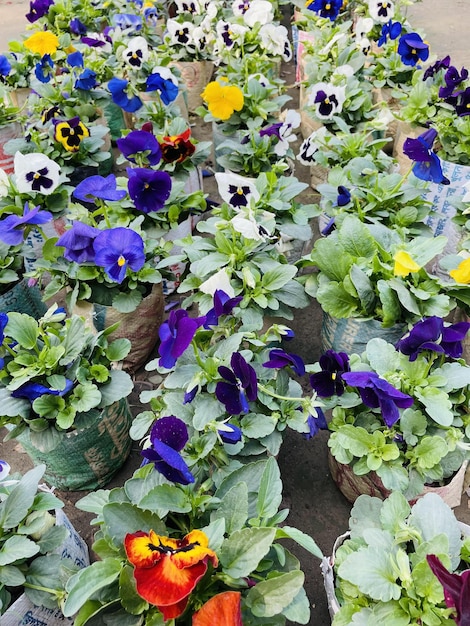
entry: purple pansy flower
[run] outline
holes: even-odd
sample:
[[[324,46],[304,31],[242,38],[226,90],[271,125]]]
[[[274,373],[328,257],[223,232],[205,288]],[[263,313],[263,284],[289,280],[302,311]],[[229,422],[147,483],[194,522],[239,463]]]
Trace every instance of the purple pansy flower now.
[[[170,79],[163,78],[160,73],[156,72],[149,75],[146,81],[146,92],[158,91],[163,104],[168,105],[177,98],[179,89],[177,85]]]
[[[171,482],[187,485],[194,482],[195,480],[186,463],[179,453],[184,447],[188,440],[188,432],[186,424],[181,420],[174,416],[165,416],[157,420],[154,424],[151,430],[150,437],[151,446],[142,450],[142,455],[145,459],[144,463],[152,462],[156,470]]]
[[[423,75],[423,81],[437,74],[440,70],[448,68],[450,65],[451,60],[449,55],[442,59],[437,61],[426,69]]]
[[[453,95],[455,88],[467,79],[469,74],[467,69],[463,68],[460,73],[454,66],[450,66],[444,74],[444,78],[446,85],[439,88],[439,97],[443,99],[449,98]]]
[[[377,42],[379,47],[383,46],[387,41],[387,39],[394,40],[398,38],[401,34],[402,30],[402,24],[399,22],[394,22],[390,19],[387,23],[383,24],[380,37]]]
[[[133,32],[139,32],[142,28],[142,20],[140,16],[133,14],[122,13],[113,15],[112,22],[114,26],[127,31],[126,35],[127,34],[131,34]]]
[[[138,210],[147,213],[155,212],[161,209],[171,194],[172,182],[171,176],[167,172],[161,171],[155,171],[144,168],[128,168],[127,171],[129,177],[128,184],[128,188],[129,194],[135,205]]]
[[[401,58],[402,62],[406,65],[414,66],[421,61],[426,61],[429,56],[429,45],[422,40],[421,36],[418,33],[412,32],[401,36],[399,42],[397,51]]]
[[[334,216],[330,218],[329,219],[324,227],[322,228],[321,233],[324,236],[331,234],[336,227],[335,221],[336,217]]]
[[[117,227],[100,232],[94,240],[93,245],[95,252],[95,264],[104,268],[107,275],[113,282],[122,283],[126,275],[126,272],[128,267],[135,272],[139,271],[143,266],[145,262],[144,242],[141,236],[136,232],[129,228],[121,227]]]
[[[310,10],[316,12],[319,16],[323,18],[327,18],[333,21],[337,18],[343,4],[343,0],[314,0],[305,6]]]
[[[218,324],[219,317],[223,315],[227,315],[231,314],[233,309],[243,300],[243,296],[230,297],[227,293],[220,289],[214,291],[213,300],[213,308],[206,313],[206,320],[204,326],[207,329]]]
[[[413,172],[416,177],[427,181],[431,181],[435,183],[447,185],[451,182],[444,176],[439,158],[433,150],[433,143],[437,136],[437,130],[430,128],[416,138],[407,138],[404,143],[403,148],[404,154],[414,161]]]
[[[134,112],[142,107],[142,100],[136,95],[129,97],[126,91],[129,84],[128,80],[116,78],[112,78],[108,83],[108,88],[111,94],[113,102],[122,108],[125,112]]]
[[[48,13],[50,7],[54,4],[54,0],[32,0],[30,3],[30,8],[29,12],[25,15],[26,19],[31,23],[33,23]]]
[[[134,130],[124,137],[116,140],[117,145],[122,154],[132,163],[136,162],[135,157],[138,155],[142,156],[149,165],[153,166],[159,163],[162,157],[160,145],[156,137],[150,132],[143,130]]]
[[[196,386],[189,391],[185,392],[183,402],[183,404],[187,404],[191,403],[197,394],[197,393],[200,387]]]
[[[455,609],[456,614],[453,618],[458,626],[469,626],[470,622],[470,570],[468,569],[459,574],[449,572],[443,565],[438,557],[432,554],[427,554],[426,558],[430,568],[443,587],[446,606],[451,609]]]
[[[206,318],[190,318],[186,310],[179,310],[170,312],[168,320],[161,325],[159,330],[160,344],[157,351],[160,353],[159,365],[167,369],[173,368],[177,360],[189,346],[197,330]]]
[[[350,203],[351,199],[351,193],[345,186],[341,185],[337,188],[338,193],[337,198],[337,206],[345,206]]]
[[[63,255],[67,260],[78,263],[94,262],[95,254],[93,244],[94,240],[100,232],[100,230],[89,225],[76,221],[71,228],[61,235],[55,245],[66,248]]]
[[[11,392],[11,396],[17,398],[23,398],[28,400],[32,403],[36,399],[43,395],[65,396],[73,387],[73,380],[65,379],[64,389],[60,390],[49,388],[39,383],[31,382],[25,383],[15,390]]]
[[[328,425],[325,416],[320,407],[316,407],[317,416],[310,415],[308,416],[307,423],[309,427],[309,432],[304,435],[305,439],[310,439],[317,435],[320,430],[328,430]]]
[[[328,350],[319,358],[319,363],[321,371],[310,375],[310,382],[311,386],[315,391],[319,397],[330,397],[335,395],[339,396],[343,394],[344,390],[344,384],[342,378],[343,373],[350,371],[349,358],[347,354],[343,352],[338,353],[332,350]]]
[[[217,371],[225,380],[217,383],[215,393],[217,398],[225,407],[227,412],[231,415],[236,415],[249,412],[249,407],[248,402],[256,400],[257,396],[257,377],[254,369],[244,358],[240,353],[234,352],[231,358],[231,369],[225,366],[220,366]]]
[[[53,74],[54,62],[49,54],[45,54],[38,63],[36,63],[34,72],[36,77],[40,82],[44,84],[50,82]]]
[[[460,117],[470,115],[470,87],[467,87],[466,89],[458,93],[458,97],[456,102],[454,106],[457,113]]]
[[[432,316],[416,323],[410,331],[396,343],[396,349],[403,354],[409,356],[410,362],[415,361],[420,352],[428,350],[445,355],[452,358],[460,358],[463,353],[463,341],[470,327],[470,323],[466,322],[461,322],[446,326],[443,319],[436,316]]]
[[[86,67],[83,72],[79,75],[75,83],[75,88],[80,89],[84,91],[89,91],[97,86],[97,82],[96,78],[97,74],[92,70]]]
[[[97,199],[111,201],[117,201],[123,199],[126,195],[126,190],[117,190],[117,182],[114,174],[110,174],[106,177],[98,175],[90,176],[79,183],[72,193],[73,196],[79,200],[90,203]]]
[[[269,351],[269,360],[262,364],[267,368],[274,368],[276,369],[290,366],[298,376],[303,376],[305,373],[305,366],[303,360],[299,355],[288,353],[281,349],[276,348]]]
[[[80,36],[86,35],[87,31],[87,29],[86,25],[82,22],[81,22],[79,18],[74,18],[70,21],[69,28],[70,26],[70,31],[74,34]]]
[[[343,381],[348,385],[358,388],[363,403],[370,408],[380,408],[382,418],[389,429],[400,419],[399,408],[408,408],[412,406],[413,402],[413,397],[403,393],[394,387],[387,381],[374,372],[368,371],[358,371],[356,372],[346,372],[342,374]]]
[[[45,224],[53,219],[52,213],[46,211],[40,210],[40,206],[36,206],[30,210],[28,202],[26,202],[24,208],[22,216],[14,215],[10,215],[0,222],[0,241],[10,245],[18,245],[24,242],[24,229],[29,226]]]
[[[282,121],[271,125],[267,127],[260,130],[259,133],[260,136],[274,136],[280,139],[281,138],[280,131],[280,130],[283,125]]]
[[[4,332],[6,326],[8,322],[8,314],[1,311],[0,316],[0,344],[3,343],[5,337]]]
[[[242,432],[240,428],[232,424],[228,423],[224,423],[223,428],[218,428],[218,433],[221,439],[224,443],[231,444],[235,444],[242,440]]]

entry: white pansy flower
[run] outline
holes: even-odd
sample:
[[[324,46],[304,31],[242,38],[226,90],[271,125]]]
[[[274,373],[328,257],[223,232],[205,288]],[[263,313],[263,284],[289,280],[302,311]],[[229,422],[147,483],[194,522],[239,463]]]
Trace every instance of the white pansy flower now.
[[[348,64],[344,64],[336,67],[335,68],[332,75],[333,77],[338,76],[343,76],[348,77],[353,76],[355,72],[354,68],[350,65]]]
[[[0,460],[0,481],[4,480],[9,474],[11,468],[8,462],[3,460]]]
[[[267,0],[252,0],[248,9],[243,15],[244,23],[251,28],[255,26],[255,24],[263,24],[261,25],[269,24],[274,20],[274,11],[273,4]]]
[[[368,35],[374,26],[374,21],[371,17],[367,18],[361,17],[357,21],[354,27],[354,32],[357,41]]]
[[[232,11],[235,16],[241,16],[245,14],[250,7],[251,1],[252,0],[234,0],[232,3],[231,7]]]
[[[303,164],[309,166],[315,163],[314,155],[324,144],[326,135],[330,134],[325,126],[322,127],[314,131],[306,138],[304,140],[301,145],[296,159]]]
[[[308,101],[308,105],[314,108],[317,118],[326,120],[330,119],[335,115],[341,112],[346,98],[345,87],[341,86],[336,86],[330,83],[320,82],[313,86],[309,92]]]
[[[230,222],[235,230],[246,238],[256,241],[265,241],[266,239],[270,239],[270,231],[272,231],[275,225],[274,214],[265,211],[261,211],[258,213],[256,218],[253,212],[250,208],[244,208],[234,217],[230,221]]]
[[[296,141],[297,137],[293,132],[293,130],[299,127],[301,122],[301,116],[295,109],[290,109],[285,112],[283,122],[278,131],[279,135],[279,140],[274,149],[275,155],[282,157],[287,153],[290,143]]]
[[[126,62],[129,65],[133,68],[139,69],[145,61],[147,61],[149,57],[149,51],[148,44],[145,38],[140,35],[129,40],[128,44],[123,53],[123,58]]]
[[[10,187],[9,178],[7,174],[4,170],[0,168],[0,198],[6,197],[8,196],[10,191]]]
[[[14,158],[14,168],[15,180],[17,188],[20,193],[39,193],[43,195],[49,195],[53,193],[59,185],[60,167],[57,163],[42,153],[29,153],[24,155],[16,151]]]
[[[256,188],[254,179],[248,178],[231,172],[223,173],[215,173],[219,193],[223,201],[236,208],[246,207],[250,205],[252,201],[256,203],[260,198],[259,192]]]
[[[170,39],[170,43],[182,45],[186,47],[193,45],[193,32],[195,25],[188,21],[179,22],[176,20],[171,18],[167,20],[167,32]]]
[[[394,17],[395,9],[393,0],[369,0],[368,8],[371,18],[376,22],[383,23],[387,22]]]
[[[271,54],[278,56],[284,56],[286,53],[286,44],[288,44],[288,31],[284,26],[280,25],[277,26],[273,24],[265,24],[260,28],[259,35],[262,47]]]
[[[230,278],[226,269],[222,268],[205,281],[199,286],[199,290],[206,294],[213,296],[216,290],[221,290],[225,292],[230,298],[235,297],[235,293],[233,288],[230,282]]]

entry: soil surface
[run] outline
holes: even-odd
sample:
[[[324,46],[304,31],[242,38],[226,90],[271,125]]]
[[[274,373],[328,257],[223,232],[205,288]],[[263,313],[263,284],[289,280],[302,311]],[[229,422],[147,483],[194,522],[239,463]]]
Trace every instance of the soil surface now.
[[[286,523],[302,530],[314,538],[325,555],[329,555],[336,537],[346,531],[351,506],[333,483],[328,466],[327,445],[328,433],[322,432],[314,439],[307,441],[300,435],[291,431],[286,433],[279,457],[284,487],[284,507],[291,510]],[[470,0],[423,0],[409,9],[409,19],[414,28],[425,34],[434,54],[440,57],[450,54],[454,65],[470,67],[470,49],[466,41],[470,27]],[[301,355],[306,362],[314,362],[321,356],[319,339],[322,317],[320,307],[313,301],[308,308],[296,312],[294,320],[286,323],[296,331],[296,337],[289,345],[290,351]],[[306,590],[312,606],[310,626],[326,626],[331,623],[324,591],[319,561],[300,548],[292,546],[292,550],[299,558],[306,577]],[[8,41],[19,37],[28,24],[24,17],[30,4],[21,0],[0,0],[0,53],[6,51]],[[65,512],[90,546],[94,529],[88,524],[92,516],[75,508],[74,504],[86,492],[60,492],[56,494],[65,502]],[[9,461],[15,471],[23,472],[31,467],[31,461],[16,441],[1,443],[5,432],[0,431],[0,457]],[[139,391],[156,386],[156,380],[143,371],[135,375],[135,390],[131,398],[131,407],[134,415],[146,408],[139,401]],[[141,463],[140,450],[137,441],[128,460],[107,488],[121,485]],[[282,71],[293,98],[290,107],[298,104],[298,89],[294,86],[295,78],[293,64],[283,66]],[[461,506],[456,509],[457,516],[462,522],[470,523],[468,496],[464,493]],[[194,119],[194,134],[201,139],[211,139],[211,128]],[[309,169],[296,164],[295,176],[309,183]],[[204,178],[204,190],[211,195],[215,193],[214,178]],[[313,189],[305,193],[304,202],[312,202]]]

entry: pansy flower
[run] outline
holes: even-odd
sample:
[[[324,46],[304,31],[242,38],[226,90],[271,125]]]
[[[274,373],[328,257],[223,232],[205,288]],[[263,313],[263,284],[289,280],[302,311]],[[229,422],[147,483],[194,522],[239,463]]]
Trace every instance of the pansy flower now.
[[[64,384],[62,389],[58,389],[47,387],[41,384],[30,381],[25,383],[13,391],[11,392],[11,396],[17,398],[23,398],[32,403],[38,398],[44,395],[64,396],[73,388],[74,384],[72,380],[64,378]]]
[[[343,0],[314,0],[311,2],[306,4],[306,8],[316,13],[320,17],[329,19],[332,21],[336,20],[343,4]]]
[[[433,145],[437,135],[437,130],[430,128],[416,138],[407,138],[404,143],[403,148],[404,154],[414,161],[413,172],[416,177],[423,180],[446,185],[450,183],[443,173],[440,159],[433,150]]]
[[[204,325],[204,328],[209,328],[218,324],[219,318],[223,315],[230,315],[235,307],[243,300],[243,296],[231,297],[221,289],[216,289],[213,295],[213,308],[206,313],[206,317]]]
[[[232,173],[222,173],[218,172],[215,175],[219,193],[223,201],[234,207],[244,207],[249,205],[251,201],[258,202],[260,198],[260,194],[255,185],[256,180]]]
[[[242,15],[249,9],[251,0],[234,0],[231,5],[231,9],[234,15]]]
[[[302,358],[298,355],[286,352],[279,348],[275,348],[269,351],[269,360],[263,363],[262,365],[267,368],[277,369],[281,369],[285,367],[291,367],[298,376],[303,376],[305,373],[305,366]]]
[[[414,66],[421,62],[426,61],[429,56],[429,45],[421,39],[421,37],[418,33],[412,32],[401,36],[399,40],[397,51],[404,65]]]
[[[336,205],[340,207],[348,205],[351,201],[351,193],[345,186],[341,185],[337,187],[337,191],[338,193],[336,201]]]
[[[83,24],[79,18],[73,18],[70,22],[69,26],[71,33],[80,36],[86,35],[87,31],[87,28],[85,24]]]
[[[241,608],[241,593],[237,591],[225,591],[212,597],[197,611],[192,616],[192,626],[243,626]]]
[[[188,432],[186,424],[180,419],[174,416],[166,416],[158,419],[154,423],[150,433],[150,446],[145,448],[141,452],[143,457],[149,462],[153,463],[156,470],[162,474],[166,479],[172,482],[187,485],[195,481],[194,477],[191,473],[188,466],[179,453],[181,452],[188,440]]]
[[[437,578],[443,587],[446,606],[456,612],[452,617],[458,626],[467,626],[470,622],[470,568],[459,574],[448,571],[437,556],[429,553],[426,557],[430,569]]]
[[[55,53],[59,46],[59,40],[56,34],[49,31],[41,31],[36,32],[26,39],[23,44],[29,51],[38,54],[42,57],[47,54],[51,55]]]
[[[23,214],[20,216],[13,214],[0,221],[0,241],[9,245],[18,245],[24,242],[26,228],[31,226],[44,224],[49,222],[54,218],[50,212],[41,210],[40,206],[36,206],[30,209],[28,201],[24,205]]]
[[[158,350],[160,356],[159,365],[167,369],[173,368],[177,360],[189,346],[198,328],[205,322],[205,318],[193,318],[188,315],[187,311],[181,309],[176,311],[171,311],[168,320],[162,324],[159,329],[160,344]]]
[[[80,51],[76,50],[75,51],[70,53],[67,57],[66,61],[69,66],[75,68],[83,68],[84,66],[84,59],[83,55]]]
[[[113,26],[119,28],[123,31],[128,35],[135,32],[139,32],[142,28],[142,20],[140,16],[130,13],[121,13],[112,15],[112,22]]]
[[[207,105],[210,113],[217,119],[224,121],[229,119],[235,111],[239,111],[243,108],[244,102],[244,96],[242,91],[237,85],[225,85],[221,84],[217,81],[210,81],[207,85],[201,95],[202,98]]]
[[[341,396],[344,392],[344,383],[342,379],[342,374],[350,371],[349,358],[347,354],[343,352],[336,352],[332,350],[328,350],[319,358],[319,364],[322,370],[310,375],[310,384],[313,390],[321,397]]]
[[[34,72],[36,77],[41,83],[45,84],[49,82],[54,74],[54,62],[49,54],[45,54],[41,59],[35,66]]]
[[[470,257],[462,260],[456,268],[450,271],[449,270],[449,275],[457,282],[463,284],[470,284]]]
[[[381,33],[377,43],[379,47],[380,47],[386,43],[388,39],[393,40],[397,39],[401,35],[402,29],[402,24],[399,22],[393,22],[390,20],[382,26]]]
[[[137,159],[140,164],[144,164],[152,166],[157,165],[160,161],[162,157],[162,153],[159,142],[153,133],[142,130],[133,130],[124,137],[117,139],[117,146],[125,158],[135,164]]]
[[[368,7],[370,15],[374,21],[384,23],[389,21],[394,16],[395,10],[394,3],[390,0],[369,0]]]
[[[11,469],[11,468],[8,462],[3,460],[0,460],[0,481],[4,480],[9,474]]]
[[[292,58],[292,52],[288,36],[288,32],[285,26],[269,23],[262,26],[259,32],[260,43],[262,48],[269,54],[274,56],[281,57],[287,62]]]
[[[176,78],[169,68],[159,66],[154,68],[151,74],[147,77],[146,84],[146,92],[157,92],[165,105],[168,105],[176,99],[179,91],[177,79]]]
[[[10,62],[7,56],[5,55],[0,55],[0,80],[4,79],[6,77],[10,74],[12,67]]]
[[[75,198],[84,202],[94,202],[95,199],[111,201],[117,201],[123,199],[126,195],[126,190],[117,190],[117,182],[114,174],[110,174],[106,177],[96,175],[86,178],[77,185],[72,193]]]
[[[227,412],[231,415],[236,415],[249,412],[249,406],[248,402],[256,400],[258,394],[256,373],[253,367],[246,361],[241,353],[235,351],[231,358],[231,369],[225,366],[220,366],[218,369],[219,374],[225,380],[217,382],[215,393],[218,400],[224,405]]]
[[[128,178],[128,188],[129,194],[135,205],[138,210],[147,213],[155,212],[163,208],[170,195],[172,186],[172,181],[171,177],[167,172],[161,171],[155,171],[144,168],[127,168]]]
[[[194,23],[187,21],[179,22],[171,18],[167,20],[166,28],[170,39],[170,45],[182,45],[186,47],[190,46],[193,41],[192,33],[194,29]]]
[[[67,260],[77,263],[93,262],[95,257],[95,251],[93,245],[95,239],[101,231],[87,224],[78,221],[74,221],[70,229],[60,236],[55,245],[61,247],[65,248],[63,255]]]
[[[410,408],[414,401],[412,397],[403,393],[394,387],[387,381],[374,372],[370,371],[359,371],[355,372],[346,372],[342,374],[343,381],[349,386],[357,387],[363,403],[370,408],[380,408],[381,415],[388,428],[392,428],[395,423],[399,420],[400,416],[399,409]]]
[[[38,20],[44,16],[49,12],[49,8],[54,4],[54,0],[32,0],[30,3],[30,8],[29,12],[25,15],[26,19],[31,23],[33,23]]]
[[[114,77],[108,82],[108,86],[113,102],[127,112],[134,112],[141,108],[143,104],[141,99],[136,95],[129,97],[127,90],[129,86],[129,80]]]
[[[77,152],[80,148],[81,143],[83,139],[90,136],[90,131],[81,120],[80,120],[78,116],[67,120],[53,120],[54,126],[54,139],[64,147],[69,152]]]
[[[139,69],[149,57],[149,50],[147,40],[141,36],[131,38],[126,48],[122,54],[124,61],[134,69]]]
[[[128,267],[134,272],[138,272],[143,267],[145,260],[144,243],[141,236],[136,232],[129,228],[121,227],[116,227],[100,232],[94,240],[93,245],[95,253],[95,264],[104,268],[107,275],[113,282],[122,283],[126,275]]]
[[[16,152],[14,158],[14,171],[16,184],[17,188],[20,193],[39,193],[43,195],[50,195],[56,190],[59,184],[60,166],[54,161],[42,153],[29,153],[24,155],[20,152]]]
[[[398,276],[403,278],[407,276],[411,273],[416,273],[420,271],[421,267],[418,263],[416,263],[409,253],[404,250],[399,250],[393,255],[394,265],[394,275]]]
[[[231,298],[235,297],[235,293],[230,281],[230,277],[226,268],[222,268],[213,274],[199,286],[199,290],[203,293],[213,296],[217,290],[222,290]]]
[[[307,419],[307,424],[309,428],[309,432],[304,434],[304,439],[310,439],[316,436],[320,430],[328,430],[328,424],[325,416],[321,408],[316,407],[316,415],[309,415]]]
[[[456,102],[454,106],[457,114],[461,117],[468,115],[470,115],[470,87],[467,87],[466,89],[458,93],[458,97]]]
[[[449,68],[451,60],[449,55],[448,55],[442,59],[437,61],[426,69],[423,75],[423,80],[427,80],[427,79],[435,76],[439,72],[443,69]]]
[[[80,42],[92,48],[100,48],[102,53],[111,52],[112,46],[112,41],[109,35],[104,32],[102,33],[93,33],[88,35],[82,36]]]
[[[243,43],[245,35],[249,30],[246,26],[239,24],[226,22],[222,20],[219,20],[216,25],[216,31],[222,43],[222,48],[230,50],[236,43],[241,46]]]
[[[75,82],[75,88],[85,91],[89,91],[97,86],[97,73],[89,68],[85,68],[83,72],[80,74]]]
[[[278,138],[278,141],[274,147],[274,151],[276,155],[281,157],[286,155],[289,149],[289,144],[297,139],[296,135],[292,131],[300,126],[301,118],[299,113],[293,109],[289,109],[286,113],[284,121],[272,125],[266,128],[260,130],[260,136],[274,136]]]
[[[470,323],[466,322],[461,322],[445,325],[444,320],[436,316],[432,316],[416,323],[410,331],[397,342],[396,349],[400,352],[408,356],[410,361],[415,361],[420,352],[428,350],[445,355],[452,358],[460,358],[463,353],[463,341],[470,328]]]
[[[242,440],[243,434],[241,429],[233,424],[225,422],[217,427],[217,432],[223,443],[234,445]]]
[[[336,86],[330,83],[320,82],[313,86],[309,93],[308,104],[315,108],[315,114],[320,119],[326,120],[330,119],[335,115],[341,112],[344,102],[346,98],[345,93],[345,88],[340,86]]]
[[[161,152],[164,163],[181,163],[194,154],[196,147],[190,139],[191,137],[191,129],[189,128],[177,135],[165,136],[161,139],[160,144]]]
[[[469,74],[467,68],[462,68],[461,73],[454,66],[450,66],[446,71],[444,75],[445,86],[440,87],[439,92],[439,97],[443,99],[449,98],[454,92],[455,88],[467,79]]]
[[[201,530],[193,530],[181,539],[175,539],[159,535],[150,529],[149,533],[139,531],[125,536],[124,545],[129,562],[134,566],[134,575],[137,593],[150,604],[156,606],[163,616],[163,621],[174,619],[180,616],[186,608],[190,594],[206,573],[209,560],[215,568],[219,564],[216,554],[208,547],[209,543],[208,537]]]
[[[247,10],[243,12],[243,20],[248,27],[252,29],[256,25],[262,25],[271,24],[274,18],[274,11],[272,3],[268,0],[251,0],[250,4]]]
[[[315,161],[314,155],[318,152],[323,144],[325,136],[328,132],[325,126],[322,126],[321,128],[312,132],[309,136],[305,138],[300,146],[298,154],[296,158],[303,164],[310,167]]]

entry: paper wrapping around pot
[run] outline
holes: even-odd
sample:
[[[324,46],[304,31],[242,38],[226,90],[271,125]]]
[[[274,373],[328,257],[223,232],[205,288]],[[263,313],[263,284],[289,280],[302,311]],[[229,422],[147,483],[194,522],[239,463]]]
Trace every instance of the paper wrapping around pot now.
[[[11,122],[0,127],[0,169],[4,170],[6,174],[14,174],[14,155],[7,154],[4,149],[4,145],[10,140],[22,137],[23,135],[22,128],[20,124],[16,122]]]
[[[203,102],[201,95],[207,85],[211,80],[214,69],[214,64],[210,61],[202,60],[200,61],[178,61],[171,64],[178,68],[181,74],[180,86],[186,103],[187,109],[192,114],[197,107],[201,106]]]

